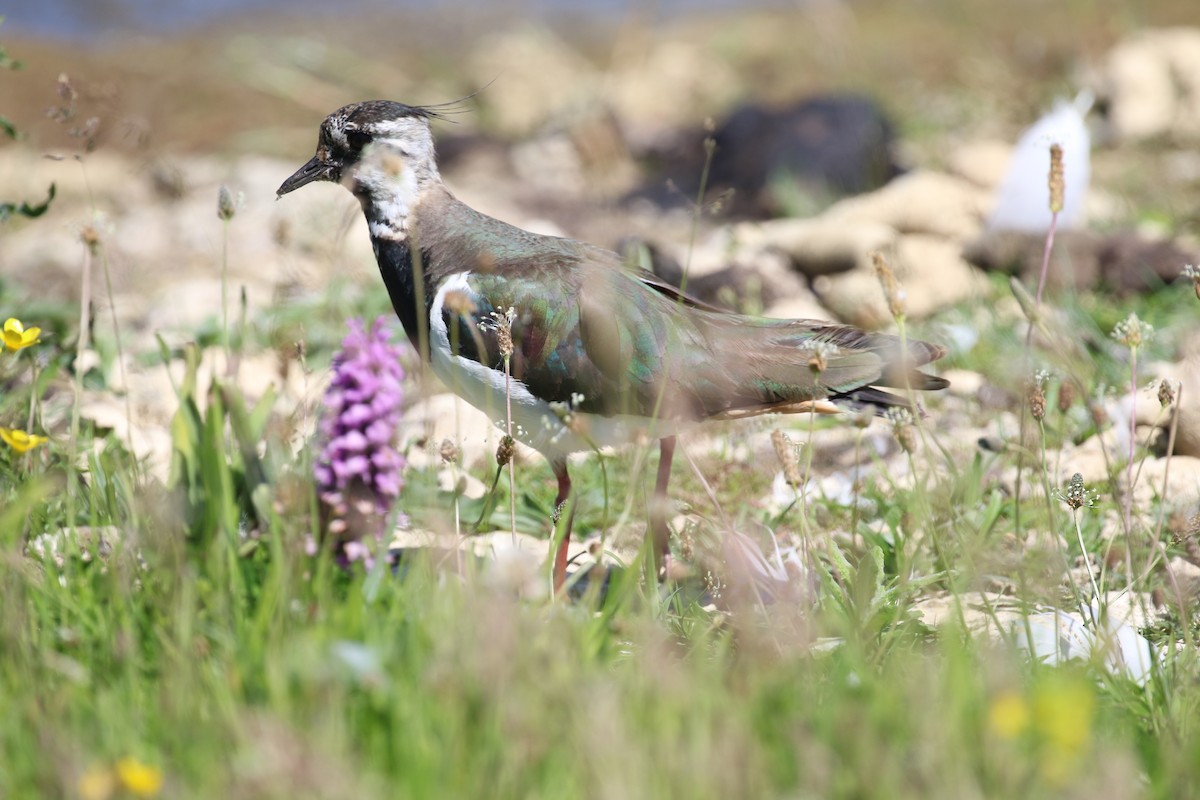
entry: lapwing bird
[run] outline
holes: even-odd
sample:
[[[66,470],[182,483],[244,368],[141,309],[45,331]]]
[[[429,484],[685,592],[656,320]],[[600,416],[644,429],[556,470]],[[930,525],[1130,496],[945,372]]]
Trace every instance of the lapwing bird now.
[[[731,313],[695,300],[646,271],[630,267],[614,252],[573,240],[531,233],[480,213],[456,199],[439,178],[430,123],[444,115],[440,107],[419,107],[386,100],[346,105],[323,120],[315,155],[278,188],[279,197],[314,181],[340,182],[361,201],[381,276],[407,336],[444,384],[503,426],[510,406],[513,435],[548,458],[557,480],[556,518],[567,506],[571,488],[567,458],[572,453],[628,443],[647,436],[660,439],[660,458],[648,529],[660,574],[670,554],[665,498],[677,433],[696,423],[776,413],[834,413],[847,406],[909,406],[909,401],[880,387],[938,390],[949,384],[917,369],[945,354],[941,346],[911,340],[903,353],[898,338],[823,321],[767,319]],[[570,516],[553,567],[555,588],[564,584]]]

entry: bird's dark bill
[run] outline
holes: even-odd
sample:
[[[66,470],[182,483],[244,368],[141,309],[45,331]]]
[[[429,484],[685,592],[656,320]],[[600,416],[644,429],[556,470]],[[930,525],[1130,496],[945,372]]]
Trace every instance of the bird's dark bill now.
[[[277,192],[277,198],[311,182],[319,180],[333,180],[333,170],[332,165],[322,161],[315,156],[281,184]]]

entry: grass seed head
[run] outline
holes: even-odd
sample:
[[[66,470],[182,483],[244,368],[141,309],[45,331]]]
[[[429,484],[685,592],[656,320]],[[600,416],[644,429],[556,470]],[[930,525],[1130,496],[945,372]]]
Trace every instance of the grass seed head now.
[[[1058,410],[1062,413],[1067,413],[1074,404],[1076,397],[1075,385],[1069,380],[1064,380],[1060,383],[1057,401]]]
[[[1098,496],[1095,491],[1085,488],[1082,473],[1075,473],[1070,480],[1064,492],[1060,493],[1060,498],[1071,510],[1076,511],[1085,507],[1089,508],[1094,506]]]
[[[1159,382],[1158,393],[1158,399],[1162,408],[1166,408],[1175,402],[1176,394],[1176,390],[1174,385],[1169,381],[1164,379]]]
[[[881,252],[875,250],[871,255],[875,270],[883,290],[888,306],[890,314],[898,321],[906,315],[906,294],[904,289],[897,279],[893,270]]]
[[[240,205],[240,197],[236,201],[232,192],[226,185],[222,184],[219,188],[218,192],[217,207],[217,215],[220,220],[225,221],[231,220],[236,214]]]
[[[917,437],[914,426],[914,418],[912,413],[909,409],[901,407],[893,407],[888,409],[885,415],[893,427],[893,433],[901,447],[907,454],[913,454],[917,448]]]
[[[516,316],[515,308],[510,307],[504,312],[492,311],[489,319],[481,320],[480,327],[486,330],[495,330],[497,337],[497,341],[500,354],[506,360],[510,358],[514,350],[514,345],[512,335],[512,324]]]
[[[1132,349],[1139,347],[1152,339],[1154,334],[1154,327],[1150,324],[1139,319],[1136,313],[1131,313],[1128,317],[1115,325],[1112,331],[1112,338],[1118,342]]]
[[[794,488],[799,487],[803,482],[803,475],[798,462],[797,448],[783,431],[776,429],[771,432],[771,441],[778,459],[783,467],[784,476],[787,482]]]
[[[1031,414],[1035,420],[1042,421],[1046,413],[1046,398],[1044,388],[1049,378],[1049,374],[1044,370],[1039,370],[1035,375],[1029,386],[1027,394],[1027,400]]]
[[[93,224],[87,224],[80,229],[79,238],[91,254],[95,255],[98,251],[103,241],[101,232],[97,226]]]
[[[1065,181],[1064,176],[1063,150],[1061,144],[1055,143],[1050,146],[1050,161],[1049,184],[1050,201],[1049,208],[1055,214],[1061,212],[1064,206]]]
[[[515,453],[515,441],[513,437],[506,434],[501,439],[497,448],[496,455],[497,464],[502,467],[510,463]]]
[[[812,344],[811,353],[808,363],[809,368],[815,375],[819,375],[827,369],[828,365],[828,359],[837,353],[837,346],[827,341],[819,341]]]

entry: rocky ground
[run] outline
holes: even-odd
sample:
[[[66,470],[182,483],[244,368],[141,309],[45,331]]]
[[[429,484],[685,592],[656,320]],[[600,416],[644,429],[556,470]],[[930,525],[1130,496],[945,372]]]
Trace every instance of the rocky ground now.
[[[352,199],[339,186],[321,185],[276,201],[273,190],[309,155],[322,114],[369,89],[423,101],[463,86],[489,86],[441,131],[446,180],[466,203],[522,227],[618,247],[657,266],[690,263],[690,279],[720,303],[773,316],[827,318],[878,329],[893,325],[869,255],[885,252],[905,289],[912,333],[948,344],[950,391],[929,401],[930,427],[953,460],[968,464],[984,441],[1001,450],[1018,445],[1025,369],[1013,349],[992,360],[985,340],[1000,330],[1025,336],[1026,316],[995,268],[1016,272],[1033,287],[1045,237],[1041,233],[996,242],[988,222],[1010,163],[1016,133],[1050,105],[1001,103],[1007,118],[993,121],[976,106],[964,131],[945,124],[962,106],[905,108],[905,130],[895,142],[905,173],[875,190],[842,199],[804,198],[805,216],[733,219],[710,206],[697,213],[688,201],[661,206],[633,195],[658,175],[648,163],[673,146],[707,136],[700,108],[719,114],[750,98],[766,62],[722,42],[718,26],[693,23],[654,40],[630,33],[618,37],[607,66],[543,26],[526,26],[487,35],[441,84],[417,84],[400,63],[359,74],[343,49],[263,38],[259,69],[243,74],[239,103],[250,86],[271,105],[287,105],[285,128],[231,124],[217,149],[193,130],[208,123],[200,114],[184,115],[192,132],[152,119],[179,148],[138,142],[136,118],[116,109],[142,86],[105,94],[112,81],[135,81],[121,58],[75,69],[56,97],[32,77],[0,99],[28,103],[13,118],[36,135],[0,150],[0,184],[8,197],[35,200],[53,183],[58,195],[44,218],[6,223],[0,248],[3,308],[15,316],[55,307],[65,320],[86,291],[93,310],[94,350],[86,357],[97,378],[83,403],[83,417],[127,440],[165,480],[182,346],[198,337],[213,344],[222,314],[222,265],[227,263],[229,315],[250,325],[249,346],[234,365],[212,346],[203,362],[208,374],[234,373],[251,399],[274,387],[278,413],[296,422],[297,447],[310,435],[327,375],[322,366],[347,310],[386,311],[363,221]],[[1162,28],[1115,36],[1059,75],[1058,91],[1096,93],[1090,186],[1051,260],[1052,290],[1114,304],[1179,279],[1186,263],[1200,263],[1197,227],[1200,190],[1200,28]],[[1156,443],[1140,468],[1134,504],[1152,518],[1159,498],[1174,518],[1185,519],[1200,505],[1200,334],[1176,317],[1165,321],[1168,346],[1140,368],[1138,397],[1112,389],[1098,401],[1113,424],[1101,434],[1066,440],[1047,456],[1049,484],[1060,487],[1077,471],[1088,484],[1108,482],[1127,444],[1124,422],[1136,408],[1139,437]],[[428,385],[411,396],[404,445],[413,469],[439,469],[433,452],[456,408],[468,467],[480,475],[495,448],[496,432],[482,416]],[[750,426],[697,437],[693,450],[781,474],[766,428]],[[820,493],[845,500],[861,468],[851,459],[854,433],[823,430],[815,443]],[[901,483],[909,467],[887,424],[879,420],[867,433],[866,450]],[[61,435],[67,424],[69,387],[64,378],[46,398],[46,430]],[[805,24],[833,27],[841,41],[854,44],[853,19],[812,15]],[[235,193],[239,210],[227,224],[216,217],[220,186]],[[250,40],[233,37],[217,48],[228,59],[249,59]],[[1157,400],[1160,379],[1183,391],[1164,409]],[[1035,338],[1050,352],[1068,349],[1052,329]],[[1074,359],[1055,380],[1097,374]],[[58,107],[59,123],[36,120],[30,108]],[[1084,359],[1095,355],[1094,342],[1068,335]],[[1013,469],[989,477],[1017,492]],[[166,368],[157,360],[161,341],[175,357]],[[943,86],[932,100],[962,103]],[[33,65],[31,77],[56,70],[52,62]],[[910,135],[921,116],[932,129]],[[1104,526],[1116,536],[1116,510]],[[477,476],[467,496],[483,493]],[[779,94],[788,81],[766,81]],[[1195,580],[1195,567],[1175,566]],[[1042,491],[1027,479],[1022,492]]]

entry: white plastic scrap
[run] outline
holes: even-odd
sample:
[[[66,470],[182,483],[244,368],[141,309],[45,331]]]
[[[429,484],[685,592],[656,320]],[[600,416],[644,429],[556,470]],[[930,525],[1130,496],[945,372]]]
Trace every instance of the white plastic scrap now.
[[[1050,146],[1056,143],[1062,146],[1064,169],[1064,204],[1058,219],[1058,226],[1065,228],[1075,227],[1082,223],[1083,209],[1090,178],[1090,137],[1084,117],[1092,104],[1092,96],[1084,94],[1073,103],[1061,101],[1052,112],[1044,116],[1021,136],[1011,158],[1007,173],[997,192],[995,204],[987,224],[988,229],[1043,233],[1049,229],[1051,218],[1048,182],[1050,163]]]
[[[1097,657],[1113,673],[1128,677],[1143,686],[1150,676],[1156,657],[1152,643],[1126,622],[1110,620],[1106,625],[1107,633],[1100,633],[1077,613],[1054,610],[1033,614],[1024,619],[1015,619],[1010,622],[1009,631],[1016,641],[1017,646],[1035,658],[1056,665],[1075,659],[1090,660]]]

